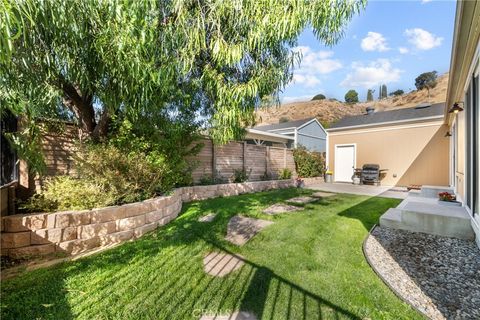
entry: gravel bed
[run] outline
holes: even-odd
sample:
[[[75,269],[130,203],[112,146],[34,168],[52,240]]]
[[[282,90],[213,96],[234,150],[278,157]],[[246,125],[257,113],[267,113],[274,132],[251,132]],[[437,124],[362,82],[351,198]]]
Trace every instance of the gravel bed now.
[[[381,227],[376,227],[365,241],[364,251],[370,263],[375,270],[396,293],[431,319],[480,319],[480,251],[474,242],[463,240]]]

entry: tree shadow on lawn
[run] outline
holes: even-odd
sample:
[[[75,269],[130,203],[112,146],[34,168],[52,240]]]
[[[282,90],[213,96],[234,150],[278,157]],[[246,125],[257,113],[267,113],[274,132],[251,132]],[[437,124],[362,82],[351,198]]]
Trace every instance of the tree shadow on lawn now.
[[[198,318],[203,314],[221,314],[238,310],[251,311],[259,318],[272,319],[282,318],[301,319],[311,318],[320,319],[360,319],[356,315],[278,275],[272,270],[244,259],[245,266],[225,277],[211,277],[203,271],[203,258],[210,251],[222,251],[233,254],[238,248],[225,241],[224,236],[228,220],[234,215],[263,216],[260,212],[264,207],[297,195],[308,194],[309,190],[288,189],[271,192],[221,198],[185,204],[181,214],[177,219],[136,241],[126,243],[116,248],[75,261],[64,263],[50,268],[32,271],[2,283],[2,319],[89,319],[93,318],[110,319],[181,319]],[[364,219],[360,205],[341,213],[352,218]],[[198,217],[210,212],[218,213],[212,223],[197,222]]]
[[[341,194],[345,197],[362,197],[367,199],[361,201],[355,205],[347,208],[339,213],[337,214],[340,216],[353,219],[360,221],[366,230],[370,231],[372,227],[376,224],[378,224],[380,216],[386,212],[390,208],[395,207],[403,200],[391,198],[370,197],[345,194]]]

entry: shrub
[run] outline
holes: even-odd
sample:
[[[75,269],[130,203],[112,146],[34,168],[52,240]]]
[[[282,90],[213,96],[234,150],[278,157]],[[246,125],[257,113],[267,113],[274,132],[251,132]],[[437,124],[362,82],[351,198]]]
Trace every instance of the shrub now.
[[[291,179],[292,175],[292,171],[291,170],[287,168],[284,168],[279,171],[279,179],[285,180],[287,179]]]
[[[307,151],[305,147],[299,147],[293,151],[296,168],[297,173],[299,177],[317,177],[323,175],[324,170],[325,166],[325,160],[322,154],[318,152],[311,152]]]
[[[348,103],[356,103],[360,100],[358,98],[358,94],[355,90],[351,89],[353,90],[349,90],[345,95],[345,102]]]
[[[283,123],[288,122],[291,120],[287,117],[280,117],[279,119],[279,123]]]
[[[326,99],[326,96],[322,94],[318,94],[316,95],[311,99],[312,101],[317,100],[322,100]]]
[[[239,183],[246,182],[248,179],[251,172],[251,168],[247,174],[247,172],[244,168],[242,169],[235,169],[233,175],[231,179],[233,183]]]
[[[389,95],[392,96],[400,96],[404,94],[404,90],[399,89],[397,90],[396,90],[390,93]]]
[[[211,185],[216,184],[216,179],[211,175],[203,175],[200,179],[198,184],[201,185]]]
[[[94,181],[90,181],[87,179],[78,179],[67,176],[59,176],[45,181],[44,190],[41,194],[36,194],[26,202],[20,205],[20,209],[32,212],[45,211],[90,209],[96,207],[102,207],[112,205],[117,202],[116,196],[113,190],[105,190],[102,185],[98,184]]]

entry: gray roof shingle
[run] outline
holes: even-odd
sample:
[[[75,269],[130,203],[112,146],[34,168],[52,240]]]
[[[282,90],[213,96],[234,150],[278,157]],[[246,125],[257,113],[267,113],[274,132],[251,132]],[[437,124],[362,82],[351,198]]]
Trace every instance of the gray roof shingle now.
[[[420,105],[416,107],[394,110],[378,112],[354,116],[344,117],[337,122],[331,125],[329,129],[337,129],[362,125],[373,125],[387,122],[404,121],[444,115],[445,103],[438,103],[428,106]]]
[[[253,129],[264,131],[269,131],[278,129],[282,129],[295,127],[296,128],[310,121],[315,118],[309,118],[305,119],[299,120],[285,122],[281,123],[268,125],[258,126],[254,127]]]

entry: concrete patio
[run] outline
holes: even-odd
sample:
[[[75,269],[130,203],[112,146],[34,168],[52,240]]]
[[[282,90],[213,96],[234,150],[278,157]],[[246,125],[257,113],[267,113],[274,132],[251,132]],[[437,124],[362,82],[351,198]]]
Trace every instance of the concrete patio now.
[[[408,192],[406,188],[387,186],[360,185],[355,185],[347,183],[334,183],[316,182],[305,186],[310,189],[318,190],[336,193],[342,193],[362,195],[384,197],[391,198],[404,199],[408,196]]]

